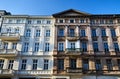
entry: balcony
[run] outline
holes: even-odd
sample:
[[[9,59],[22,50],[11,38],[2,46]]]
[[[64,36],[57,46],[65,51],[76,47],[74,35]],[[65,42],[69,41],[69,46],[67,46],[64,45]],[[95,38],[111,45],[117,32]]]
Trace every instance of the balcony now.
[[[16,33],[0,33],[0,39],[2,39],[4,41],[15,41],[20,40],[20,35]]]
[[[10,76],[14,75],[15,71],[14,73],[14,70],[8,69],[1,69],[0,72],[0,76],[5,76],[3,75],[7,76],[5,75]]]
[[[79,36],[77,34],[73,33],[68,33],[67,38],[69,41],[75,41],[79,39]]]
[[[66,54],[73,55],[81,55],[83,53],[81,51],[83,50],[80,48],[67,48],[65,51]]]
[[[88,40],[88,36],[80,36],[80,40],[83,41],[87,41]]]
[[[51,75],[52,74],[52,70],[20,70],[16,72],[18,73],[16,74],[23,75]]]
[[[58,41],[64,41],[65,40],[65,36],[61,35],[58,35],[57,38]]]
[[[18,55],[18,51],[15,49],[0,49],[0,57],[14,57]]]
[[[71,68],[67,68],[66,72],[69,73],[82,73],[82,68],[77,68],[73,69]]]

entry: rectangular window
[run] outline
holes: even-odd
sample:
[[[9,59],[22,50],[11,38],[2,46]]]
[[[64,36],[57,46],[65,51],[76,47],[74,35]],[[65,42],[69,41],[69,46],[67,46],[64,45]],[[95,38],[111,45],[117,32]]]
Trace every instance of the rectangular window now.
[[[114,46],[115,52],[119,52],[119,47],[118,43],[114,43]]]
[[[28,24],[31,24],[33,22],[30,20],[28,20]]]
[[[4,43],[4,49],[8,49],[8,43]]]
[[[4,61],[5,60],[0,59],[0,69],[3,69]]]
[[[64,29],[59,29],[59,31],[58,35],[60,36],[64,36]]]
[[[35,43],[35,46],[34,51],[37,52],[39,51],[39,43]]]
[[[82,47],[82,51],[85,52],[87,51],[87,43],[85,42],[83,42],[81,43]]]
[[[92,29],[92,37],[95,37],[96,35],[96,29]]]
[[[15,23],[21,23],[21,20],[19,19],[15,21],[17,22]]]
[[[64,59],[58,59],[58,69],[60,70],[64,70]]]
[[[70,48],[74,50],[75,50],[75,43],[73,42],[71,43],[70,44]]]
[[[69,35],[70,37],[74,37],[75,36],[75,32],[74,29],[71,28],[69,31]]]
[[[17,27],[15,30],[15,33],[19,33],[19,29]]]
[[[80,36],[85,37],[86,35],[85,29],[81,29],[81,31]]]
[[[7,33],[11,33],[12,32],[10,27],[9,29],[8,27],[7,32]]]
[[[25,70],[26,69],[26,65],[27,61],[28,60],[24,59],[23,58],[21,66],[21,70]]]
[[[93,43],[93,46],[94,52],[98,52],[99,51],[98,47],[98,43]]]
[[[104,43],[104,50],[105,52],[109,52],[109,50],[108,43]]]
[[[80,23],[84,23],[85,22],[84,19],[80,19]]]
[[[95,20],[91,20],[90,22],[91,24],[95,24]]]
[[[41,20],[37,20],[37,24],[41,24]]]
[[[12,48],[12,49],[16,49],[17,47],[17,43],[13,43]]]
[[[48,70],[48,66],[49,60],[48,59],[44,59],[44,70]]]
[[[29,44],[30,43],[25,42],[24,45],[24,49],[23,50],[24,52],[28,52],[29,46],[28,48]]]
[[[74,20],[72,19],[71,18],[70,23],[74,23]]]
[[[111,35],[112,37],[116,37],[116,34],[115,29],[111,29]]]
[[[83,59],[83,70],[89,70],[89,64],[88,59]]]
[[[50,37],[50,30],[46,30],[46,37]]]
[[[33,59],[33,64],[32,68],[33,70],[37,70],[37,66],[38,60],[37,59]]]
[[[63,20],[59,20],[59,23],[63,23]]]
[[[111,59],[106,59],[106,62],[108,71],[113,70],[112,68],[112,64]]]
[[[47,24],[51,24],[51,20],[50,22],[48,19]]]
[[[106,36],[106,30],[105,29],[101,29],[101,36]]]
[[[50,50],[49,49],[50,44],[49,43],[45,43],[45,50],[46,52]]]
[[[64,43],[58,43],[58,51],[64,51]]]
[[[36,31],[36,35],[34,36],[39,37],[40,37],[40,30],[37,29]]]
[[[119,71],[120,69],[120,59],[117,59],[118,67]]]
[[[76,67],[76,59],[70,59],[70,67],[71,69],[75,69]]]
[[[9,60],[8,70],[9,69],[13,69],[14,60]]]
[[[113,19],[109,20],[109,24],[113,24],[113,20],[111,20]]]
[[[98,58],[95,62],[96,71],[97,70],[102,70],[102,67],[101,62]]]
[[[14,20],[10,19],[9,18],[8,23],[12,23],[13,21]]]
[[[28,29],[27,28],[25,36],[28,37],[32,36],[31,35],[31,31],[32,30]]]
[[[102,18],[100,21],[100,24],[104,24],[104,20]]]

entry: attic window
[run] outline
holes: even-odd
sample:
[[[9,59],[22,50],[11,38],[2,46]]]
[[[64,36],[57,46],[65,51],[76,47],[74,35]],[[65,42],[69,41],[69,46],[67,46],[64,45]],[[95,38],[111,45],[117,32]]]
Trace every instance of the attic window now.
[[[74,23],[74,20],[72,19],[71,18],[70,23]]]

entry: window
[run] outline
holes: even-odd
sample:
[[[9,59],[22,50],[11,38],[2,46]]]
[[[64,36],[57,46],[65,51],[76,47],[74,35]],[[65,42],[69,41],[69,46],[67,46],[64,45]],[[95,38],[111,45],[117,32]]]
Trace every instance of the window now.
[[[24,49],[23,50],[24,52],[28,52],[28,49],[29,43],[25,42],[24,45]]]
[[[33,64],[32,69],[35,70],[37,69],[37,65],[38,61],[37,59],[33,59]]]
[[[1,60],[0,58],[0,69],[3,69],[4,61],[5,60]]]
[[[63,23],[63,20],[59,20],[59,23]]]
[[[50,30],[46,30],[46,37],[50,37]]]
[[[37,20],[37,24],[41,24],[41,20]]]
[[[120,69],[120,59],[117,59],[118,67],[119,71]]]
[[[74,20],[72,19],[71,18],[70,23],[74,23]]]
[[[21,66],[21,70],[25,70],[26,69],[26,65],[27,61],[28,60],[24,59],[23,58]]]
[[[19,33],[19,29],[17,27],[15,30],[15,33]]]
[[[39,37],[40,37],[40,30],[37,29],[36,31],[36,35],[34,36]]]
[[[59,29],[58,37],[59,36],[64,36],[64,29]]]
[[[114,43],[114,48],[116,52],[119,52],[119,47],[118,43]]]
[[[51,24],[51,20],[50,22],[48,19],[47,24]]]
[[[87,43],[85,42],[80,43],[82,44],[82,51],[85,52],[87,51]]]
[[[49,51],[49,43],[45,43],[45,50],[46,52]]]
[[[4,43],[4,49],[8,49],[8,43]]]
[[[111,20],[113,19],[109,20],[109,24],[113,24],[113,20]]]
[[[64,70],[64,59],[58,59],[58,69],[60,70]]]
[[[33,22],[30,20],[28,20],[28,24],[31,24]]]
[[[58,51],[64,51],[64,43],[58,43]]]
[[[70,67],[71,69],[75,69],[76,67],[76,59],[70,59]]]
[[[48,59],[44,59],[44,70],[48,70],[48,66],[49,60]]]
[[[102,18],[100,21],[100,24],[104,24],[104,20]]]
[[[117,23],[120,23],[120,19],[117,19]]]
[[[7,31],[7,33],[11,33],[11,28],[8,28]]]
[[[17,45],[17,43],[13,43],[12,48],[12,49],[16,49]]]
[[[97,70],[102,70],[102,67],[101,62],[98,58],[95,62],[96,71]]]
[[[26,30],[26,35],[24,36],[29,37],[31,36],[31,30],[29,29]]]
[[[83,70],[89,70],[89,66],[88,59],[83,59]]]
[[[19,19],[15,22],[17,23],[21,23],[21,20]]]
[[[84,19],[82,19],[81,18],[80,23],[84,23]]]
[[[112,64],[111,59],[106,59],[106,62],[108,71],[112,70]]]
[[[95,20],[91,20],[90,22],[91,24],[95,24]]]
[[[71,42],[73,43],[70,43],[70,48],[74,50],[75,50],[75,43]]]
[[[104,50],[105,52],[109,52],[109,50],[108,43],[104,43]]]
[[[74,37],[75,36],[74,33],[75,33],[74,29],[71,28],[69,31],[69,35],[70,37]]]
[[[101,29],[101,34],[102,36],[106,36],[106,30],[105,29]]]
[[[93,46],[94,52],[98,52],[99,51],[98,47],[98,43],[93,43]]]
[[[95,37],[96,35],[96,29],[92,29],[92,36]]]
[[[37,52],[39,51],[39,43],[35,43],[35,46],[34,51]]]
[[[85,29],[81,29],[81,31],[80,36],[85,37],[86,35]]]
[[[14,60],[9,60],[8,70],[9,69],[13,69],[13,66]]]
[[[12,20],[10,19],[9,18],[8,23],[12,23]]]
[[[116,37],[116,34],[115,29],[111,29],[111,35],[112,37]]]

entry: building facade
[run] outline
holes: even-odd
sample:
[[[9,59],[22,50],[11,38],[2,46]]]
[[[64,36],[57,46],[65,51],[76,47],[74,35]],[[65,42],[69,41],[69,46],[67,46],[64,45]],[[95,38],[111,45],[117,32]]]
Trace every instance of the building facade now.
[[[120,44],[120,14],[106,14],[96,15],[78,11],[73,9],[69,9],[52,15],[53,16],[41,16],[19,15],[13,15],[8,12],[0,10],[0,79],[120,79]]]
[[[0,79],[3,78],[3,79],[7,78],[11,79],[50,79],[52,78],[53,62],[53,57],[52,57],[54,46],[54,31],[51,30],[54,29],[54,20],[52,16],[37,16],[19,15],[5,15],[1,17],[3,18],[3,20],[0,37],[1,41],[0,58],[0,66],[1,70]]]
[[[54,58],[54,66],[53,73],[56,78],[57,79],[119,79],[119,78],[120,70],[119,72],[120,67],[119,64],[120,60],[119,56],[120,40],[119,34],[120,36],[120,26],[119,17],[120,15],[93,15],[88,13],[80,12],[76,10],[71,9],[65,11],[54,14],[53,15],[55,18],[55,46],[54,48],[55,50],[53,54]]]

